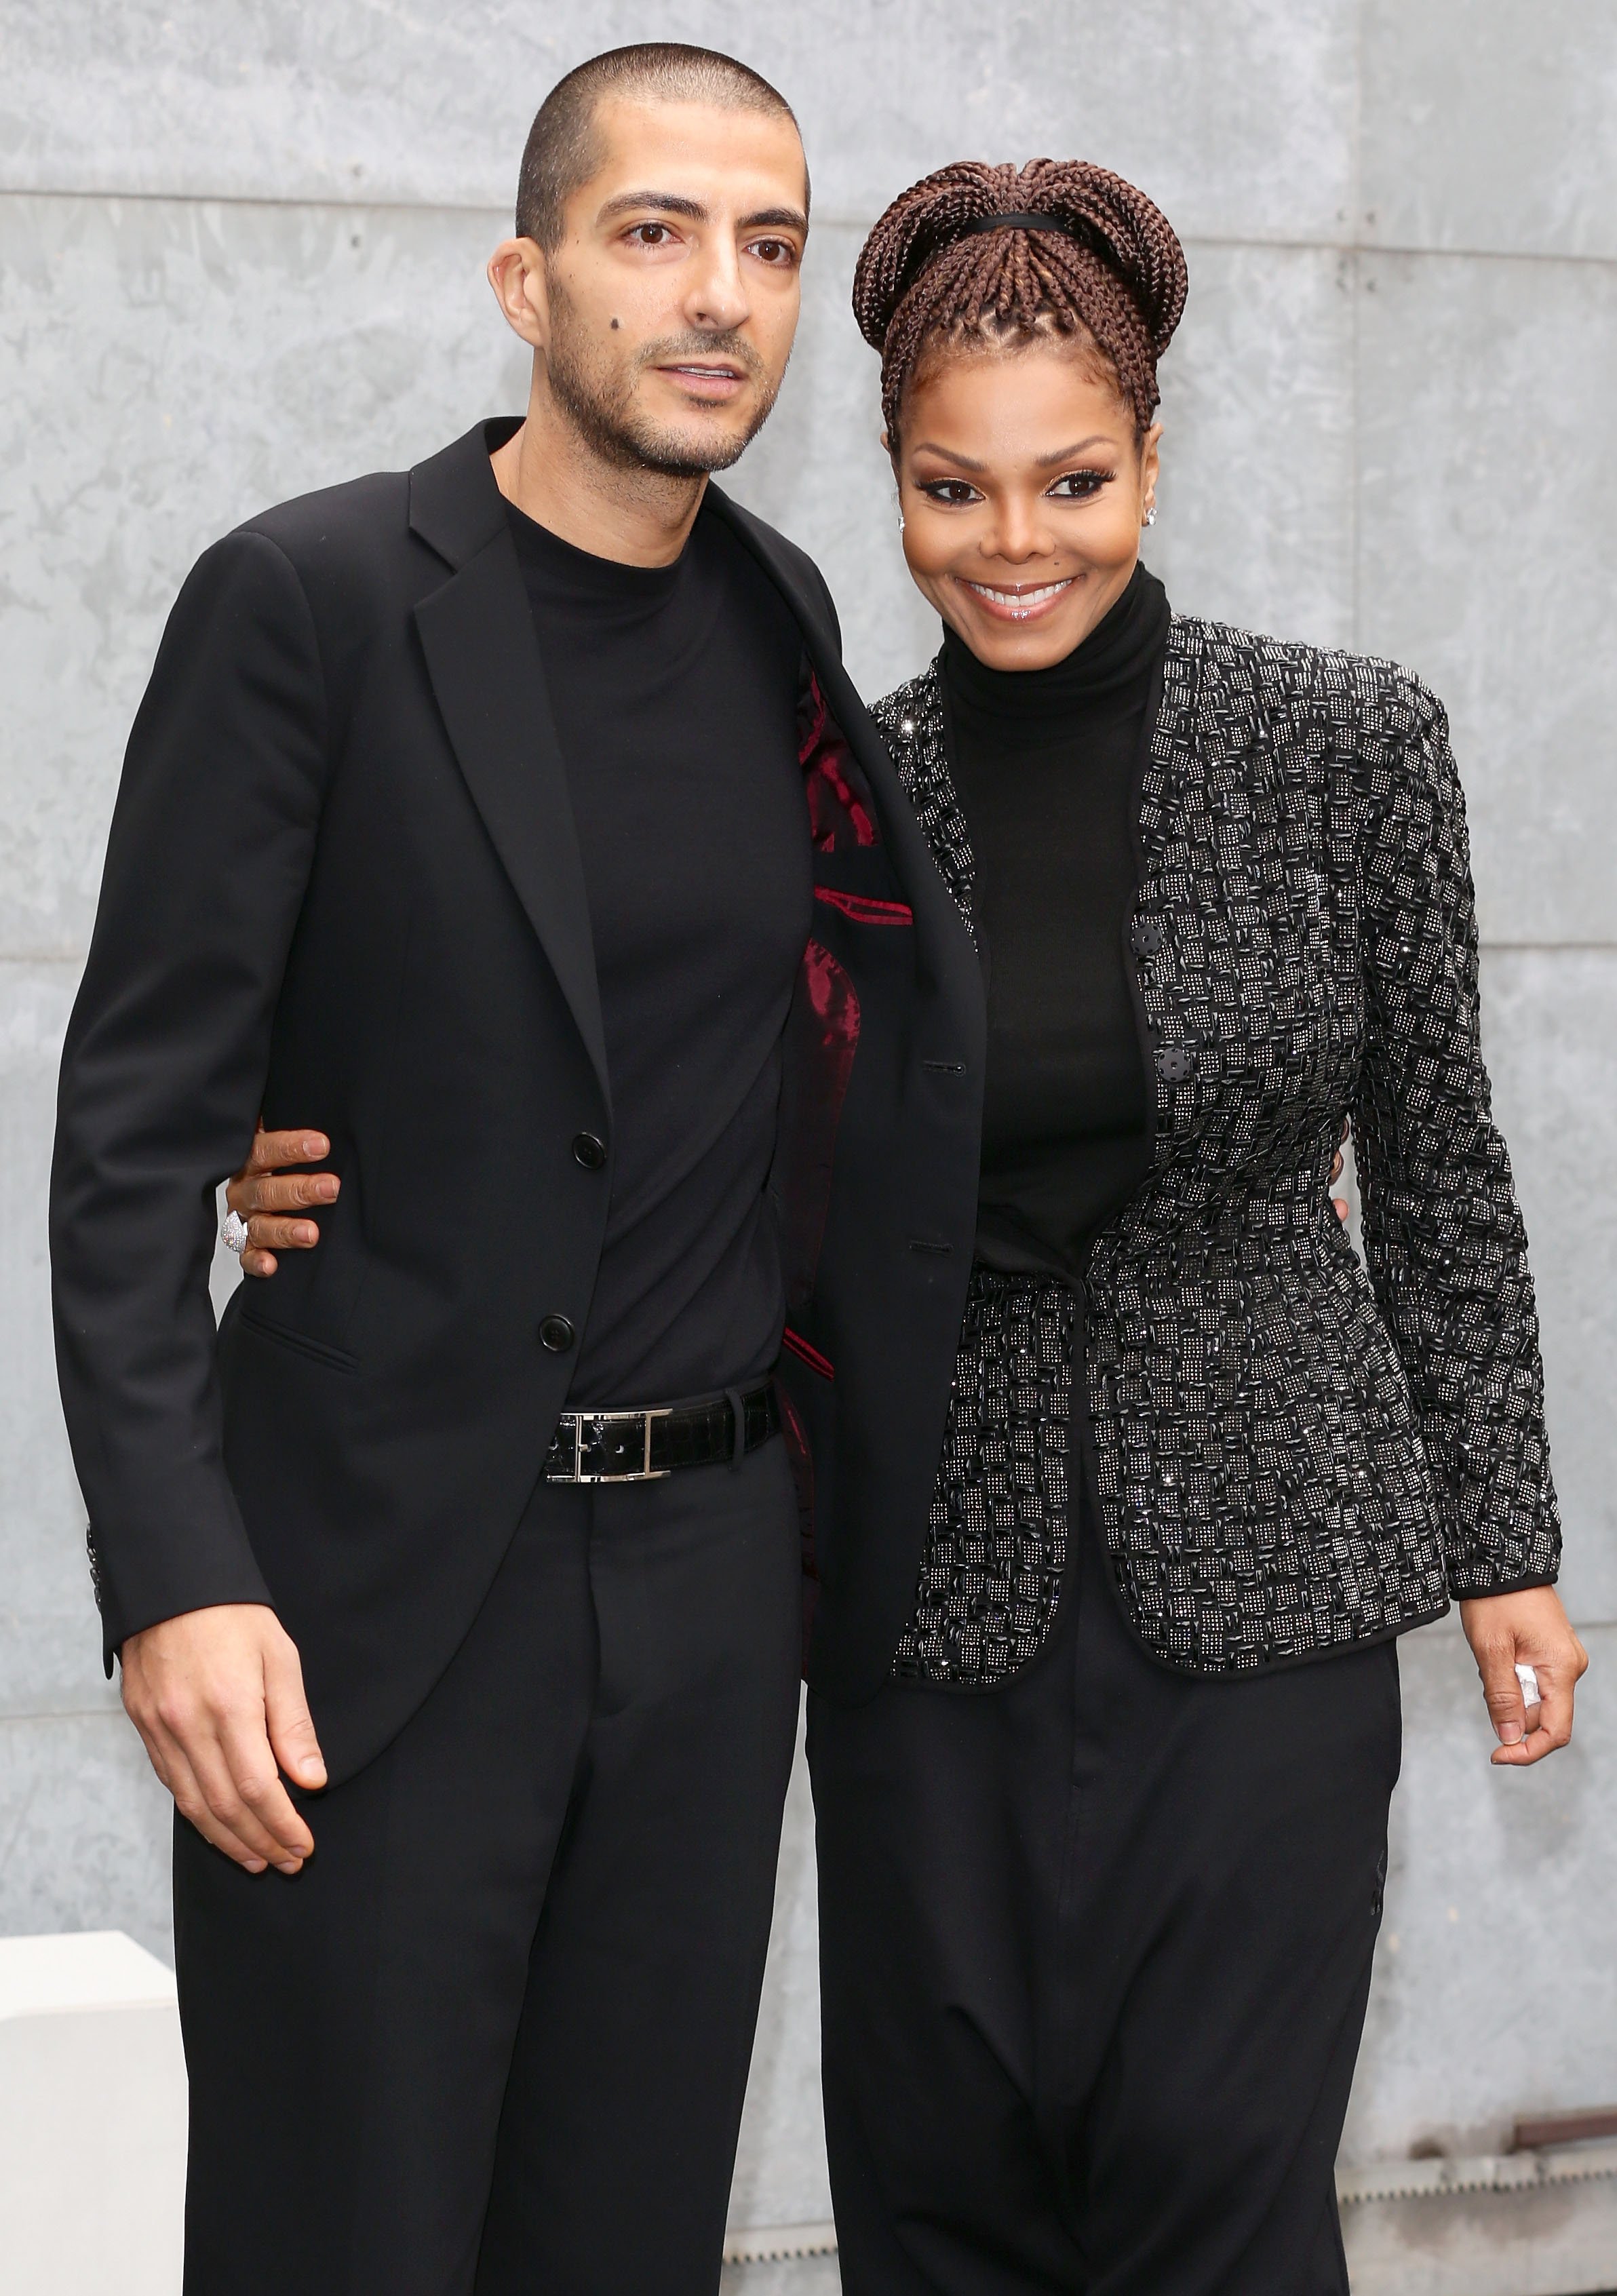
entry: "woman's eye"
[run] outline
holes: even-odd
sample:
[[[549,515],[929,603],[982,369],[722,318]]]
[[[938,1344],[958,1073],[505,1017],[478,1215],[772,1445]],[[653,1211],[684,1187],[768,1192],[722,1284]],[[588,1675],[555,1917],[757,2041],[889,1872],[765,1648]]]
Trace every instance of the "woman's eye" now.
[[[1091,498],[1110,479],[1112,473],[1096,471],[1081,471],[1063,474],[1047,491],[1057,499],[1081,500]]]
[[[964,480],[942,480],[923,485],[921,490],[929,499],[953,506],[965,505],[980,499],[976,489]]]

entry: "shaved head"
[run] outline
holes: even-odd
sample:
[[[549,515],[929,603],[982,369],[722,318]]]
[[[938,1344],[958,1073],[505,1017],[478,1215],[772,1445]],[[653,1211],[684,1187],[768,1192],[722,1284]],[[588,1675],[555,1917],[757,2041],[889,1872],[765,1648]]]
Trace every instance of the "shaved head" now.
[[[515,217],[516,236],[532,239],[549,254],[562,241],[567,201],[596,171],[604,154],[596,123],[597,106],[609,96],[651,102],[698,102],[723,110],[751,111],[796,121],[788,103],[770,84],[749,67],[722,53],[679,43],[649,43],[620,47],[590,59],[562,79],[546,99],[530,129],[521,168]]]

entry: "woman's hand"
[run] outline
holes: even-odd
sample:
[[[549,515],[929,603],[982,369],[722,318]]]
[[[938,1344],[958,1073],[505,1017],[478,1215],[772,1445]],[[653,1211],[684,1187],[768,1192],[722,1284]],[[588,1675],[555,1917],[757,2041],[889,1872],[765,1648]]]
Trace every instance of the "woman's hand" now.
[[[1461,1622],[1477,1664],[1489,1711],[1500,1742],[1490,1757],[1495,1766],[1527,1766],[1568,1742],[1572,1731],[1574,1687],[1588,1665],[1587,1652],[1572,1627],[1555,1588],[1547,1586],[1495,1596],[1462,1600]],[[1533,1668],[1542,1702],[1528,1705],[1514,1669],[1520,1664]]]
[[[300,1130],[266,1131],[260,1121],[249,1160],[227,1185],[227,1205],[247,1223],[250,1242],[240,1256],[243,1275],[268,1278],[277,1270],[276,1250],[311,1250],[319,1242],[320,1229],[316,1222],[288,1216],[306,1208],[336,1201],[341,1183],[334,1173],[290,1174],[283,1168],[317,1161],[330,1153],[330,1141],[322,1134]]]

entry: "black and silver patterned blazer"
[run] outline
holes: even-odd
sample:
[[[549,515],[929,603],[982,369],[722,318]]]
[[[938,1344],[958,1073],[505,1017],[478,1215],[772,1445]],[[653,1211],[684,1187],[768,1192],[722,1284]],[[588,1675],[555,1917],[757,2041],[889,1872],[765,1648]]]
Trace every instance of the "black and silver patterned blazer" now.
[[[1157,1078],[1153,1168],[1135,1197],[1095,1241],[1082,1297],[1056,1281],[974,1270],[915,1605],[893,1665],[901,1678],[988,1688],[1024,1665],[1050,1629],[1066,1562],[1069,1423],[1076,1403],[1117,1585],[1128,1617],[1152,1653],[1195,1672],[1252,1671],[1429,1621],[1455,1596],[1506,1591],[1554,1578],[1560,1538],[1543,1422],[1540,1352],[1523,1228],[1479,1048],[1476,931],[1463,803],[1441,704],[1399,667],[1175,617],[1138,806],[1142,882],[1129,938]],[[874,710],[946,882],[971,924],[974,862],[950,775],[936,663]],[[1327,1177],[1345,1113],[1352,1116],[1367,1275],[1331,1208]]]

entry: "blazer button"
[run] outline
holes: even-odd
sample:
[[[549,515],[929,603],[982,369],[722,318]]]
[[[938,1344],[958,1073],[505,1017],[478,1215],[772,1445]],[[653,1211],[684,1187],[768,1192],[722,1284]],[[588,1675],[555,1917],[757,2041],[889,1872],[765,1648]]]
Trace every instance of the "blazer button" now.
[[[1156,1062],[1159,1075],[1165,1083],[1177,1085],[1186,1082],[1196,1067],[1197,1051],[1194,1042],[1181,1041],[1162,1046],[1157,1051]]]
[[[566,1316],[559,1315],[549,1315],[545,1317],[538,1326],[538,1335],[544,1349],[554,1353],[564,1353],[572,1347],[576,1337],[574,1325]]]
[[[1133,919],[1130,934],[1132,947],[1137,955],[1150,957],[1159,955],[1163,947],[1165,936],[1161,918],[1147,914],[1137,914]]]
[[[571,1144],[571,1152],[577,1163],[587,1170],[599,1170],[607,1161],[607,1150],[604,1143],[596,1135],[585,1131],[576,1136]]]

